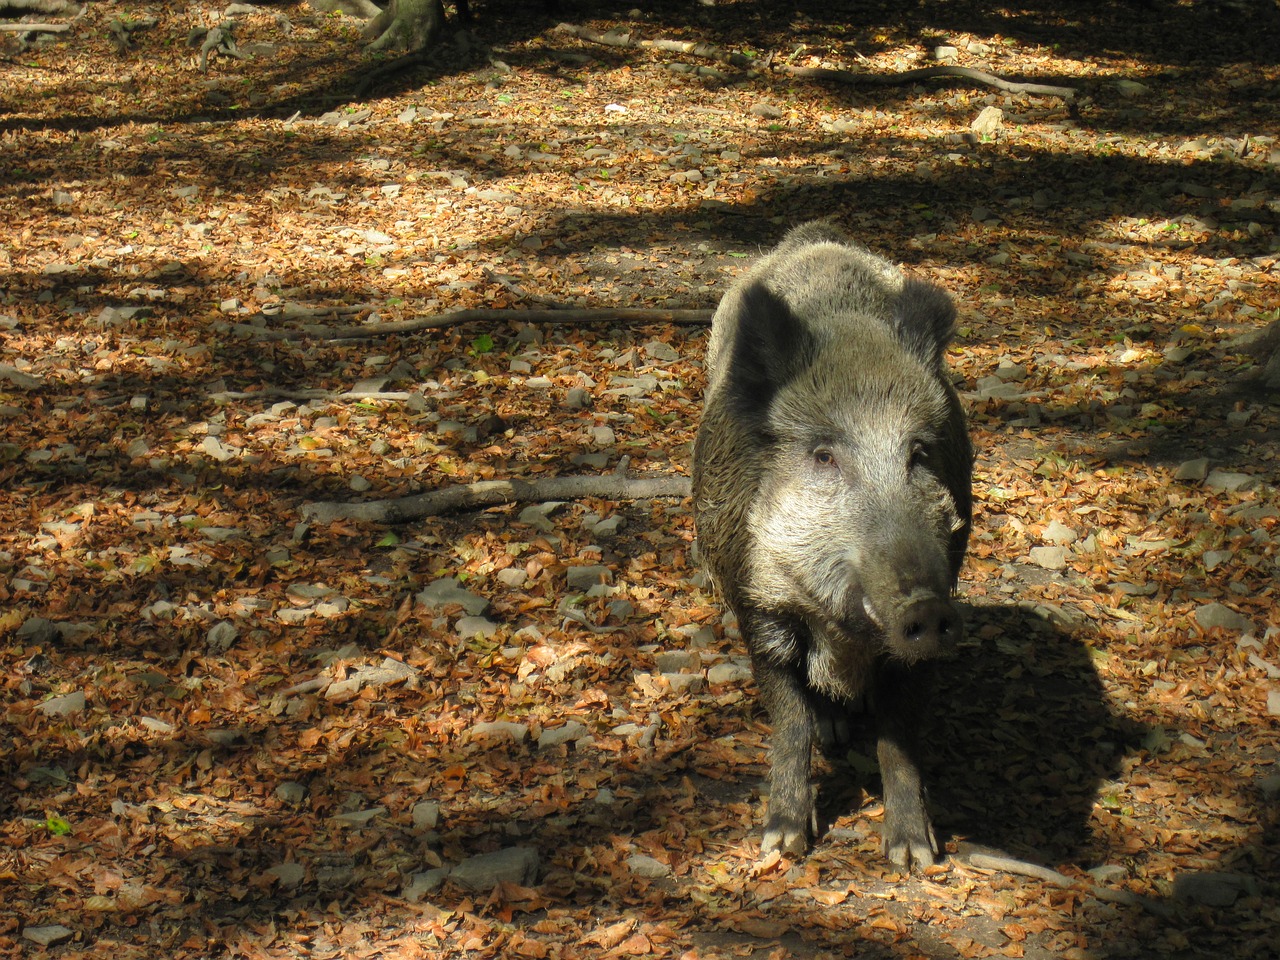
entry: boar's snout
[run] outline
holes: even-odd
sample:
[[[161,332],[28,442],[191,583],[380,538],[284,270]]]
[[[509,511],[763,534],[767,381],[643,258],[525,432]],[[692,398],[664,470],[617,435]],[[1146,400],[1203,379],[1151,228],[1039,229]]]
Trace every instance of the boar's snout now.
[[[908,602],[901,614],[901,632],[896,645],[910,659],[927,658],[953,647],[961,638],[963,631],[962,621],[955,606],[942,597],[928,596]]]

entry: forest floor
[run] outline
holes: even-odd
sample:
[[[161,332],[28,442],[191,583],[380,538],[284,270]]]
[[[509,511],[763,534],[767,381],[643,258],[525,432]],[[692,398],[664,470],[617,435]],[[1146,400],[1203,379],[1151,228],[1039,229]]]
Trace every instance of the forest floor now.
[[[754,3],[564,4],[558,17],[603,33],[704,42],[751,57],[758,70],[650,47],[595,43],[537,15],[478,12],[473,41],[448,36],[428,64],[351,93],[370,72],[355,20],[283,2],[236,13],[239,59],[214,52],[204,73],[187,36],[218,21],[214,5],[104,2],[30,48],[0,40],[0,588],[0,954],[39,957],[871,957],[1274,957],[1280,922],[1279,410],[1245,347],[1280,307],[1280,20],[1274,4],[1147,3]],[[379,499],[483,480],[614,472],[625,459],[634,477],[686,475],[701,404],[705,325],[525,323],[521,310],[563,307],[706,308],[791,224],[829,216],[871,247],[956,296],[961,332],[950,356],[977,446],[975,534],[959,587],[971,629],[942,675],[928,728],[934,821],[949,856],[920,875],[900,875],[879,855],[880,792],[870,739],[820,769],[823,833],[805,859],[759,858],[769,731],[735,632],[698,571],[687,499],[512,505],[388,525],[303,520],[307,502]],[[950,63],[1078,91],[1070,101],[954,80],[868,87],[798,78],[778,67],[827,67],[886,74],[933,64],[939,45]],[[501,320],[335,341],[314,325],[375,324],[478,308],[509,311]]]

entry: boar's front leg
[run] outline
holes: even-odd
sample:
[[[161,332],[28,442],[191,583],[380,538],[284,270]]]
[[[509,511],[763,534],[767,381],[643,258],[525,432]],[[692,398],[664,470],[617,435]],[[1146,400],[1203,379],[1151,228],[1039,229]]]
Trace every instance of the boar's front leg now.
[[[908,666],[894,662],[880,666],[874,691],[878,737],[878,758],[883,783],[885,812],[882,844],[884,855],[894,864],[907,869],[932,865],[936,861],[938,849],[926,808],[925,791],[920,773],[918,735],[920,711],[927,697],[928,665]]]
[[[809,781],[813,725],[814,721],[809,692],[802,676],[802,662],[798,659],[801,642],[795,624],[774,616],[759,615],[744,619],[746,637],[752,656],[754,675],[773,727],[768,811],[761,849],[762,856],[776,851],[789,856],[798,856],[806,852],[810,841],[817,832],[817,819],[814,795]]]

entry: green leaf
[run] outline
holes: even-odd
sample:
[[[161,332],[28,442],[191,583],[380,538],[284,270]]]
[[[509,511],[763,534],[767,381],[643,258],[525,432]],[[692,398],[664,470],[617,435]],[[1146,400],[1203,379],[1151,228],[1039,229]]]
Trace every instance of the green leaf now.
[[[45,828],[51,833],[58,836],[64,836],[71,834],[71,824],[67,821],[59,817],[53,816],[49,816],[44,823]]]
[[[488,334],[482,334],[473,340],[471,344],[471,351],[473,355],[487,354],[493,350],[495,345],[493,340]]]
[[[400,544],[401,540],[395,533],[388,531],[376,544],[377,547],[391,547]]]

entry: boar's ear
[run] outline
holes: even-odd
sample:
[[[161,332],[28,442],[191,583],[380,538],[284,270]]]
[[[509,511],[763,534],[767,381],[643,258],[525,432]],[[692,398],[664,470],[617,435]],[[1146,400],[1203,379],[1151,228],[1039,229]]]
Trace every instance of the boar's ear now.
[[[893,316],[894,331],[903,346],[929,366],[940,366],[943,355],[955,332],[955,308],[948,294],[936,285],[916,279],[907,279],[898,296]]]
[[[761,282],[755,281],[743,289],[738,305],[739,315],[729,364],[728,377],[735,405],[741,413],[747,415],[764,413],[779,390],[812,363],[817,351],[817,342],[813,333],[792,311],[787,303]]]

